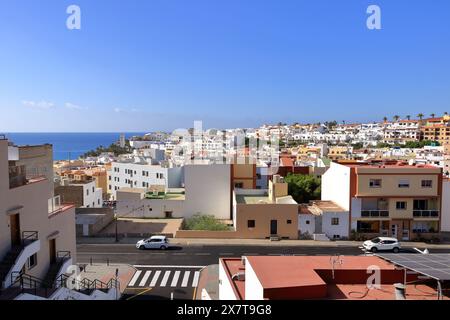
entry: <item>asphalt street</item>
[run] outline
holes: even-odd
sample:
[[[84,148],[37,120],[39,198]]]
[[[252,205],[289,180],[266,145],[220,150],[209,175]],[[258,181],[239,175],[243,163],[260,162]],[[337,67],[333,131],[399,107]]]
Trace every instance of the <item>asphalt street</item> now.
[[[140,250],[131,244],[78,244],[77,249],[77,259],[78,263],[121,263],[133,265],[137,270],[128,285],[121,299],[128,300],[182,299],[191,300],[196,292],[199,273],[202,267],[212,264],[217,264],[220,257],[237,257],[255,255],[336,255],[364,255],[363,251],[356,246],[298,246],[231,245],[195,245],[175,246],[167,250]],[[450,249],[429,249],[430,253],[450,253]],[[400,252],[413,254],[417,252],[408,248]]]

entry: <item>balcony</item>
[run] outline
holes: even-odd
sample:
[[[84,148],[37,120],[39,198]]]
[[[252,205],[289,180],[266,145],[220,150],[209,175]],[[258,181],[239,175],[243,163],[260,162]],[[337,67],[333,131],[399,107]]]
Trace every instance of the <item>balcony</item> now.
[[[385,218],[389,217],[389,211],[387,210],[361,210],[361,217],[376,218]]]
[[[413,217],[418,218],[438,218],[439,216],[439,211],[437,210],[418,210],[414,209],[413,212]]]

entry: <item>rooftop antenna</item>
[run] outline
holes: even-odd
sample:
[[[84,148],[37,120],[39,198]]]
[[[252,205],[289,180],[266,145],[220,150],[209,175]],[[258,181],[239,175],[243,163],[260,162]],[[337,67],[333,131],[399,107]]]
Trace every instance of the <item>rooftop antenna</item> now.
[[[342,260],[340,255],[338,254],[330,257],[330,263],[332,267],[332,279],[335,279],[335,264],[343,265],[341,264],[343,264],[343,260]]]

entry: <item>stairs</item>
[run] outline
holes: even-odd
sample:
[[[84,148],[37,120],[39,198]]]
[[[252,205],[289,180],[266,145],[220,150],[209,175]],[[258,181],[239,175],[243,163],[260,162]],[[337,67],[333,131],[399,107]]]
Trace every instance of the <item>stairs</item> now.
[[[43,280],[44,283],[49,284],[54,284],[54,283],[59,272],[64,262],[65,261],[58,261],[52,264],[51,264],[44,279]]]
[[[15,264],[16,260],[22,251],[23,250],[23,246],[15,246],[11,248],[11,249],[2,260],[0,263],[0,283],[1,285],[14,264]]]

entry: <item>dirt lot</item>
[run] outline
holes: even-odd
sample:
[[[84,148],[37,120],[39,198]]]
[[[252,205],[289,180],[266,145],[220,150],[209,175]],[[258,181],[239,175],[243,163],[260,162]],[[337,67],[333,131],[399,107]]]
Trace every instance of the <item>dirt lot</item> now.
[[[178,229],[180,229],[183,219],[153,219],[131,218],[118,218],[118,234],[128,237],[143,236],[147,236],[157,234],[162,234],[173,237]],[[97,236],[110,236],[115,234],[115,223],[114,221],[103,229]]]

